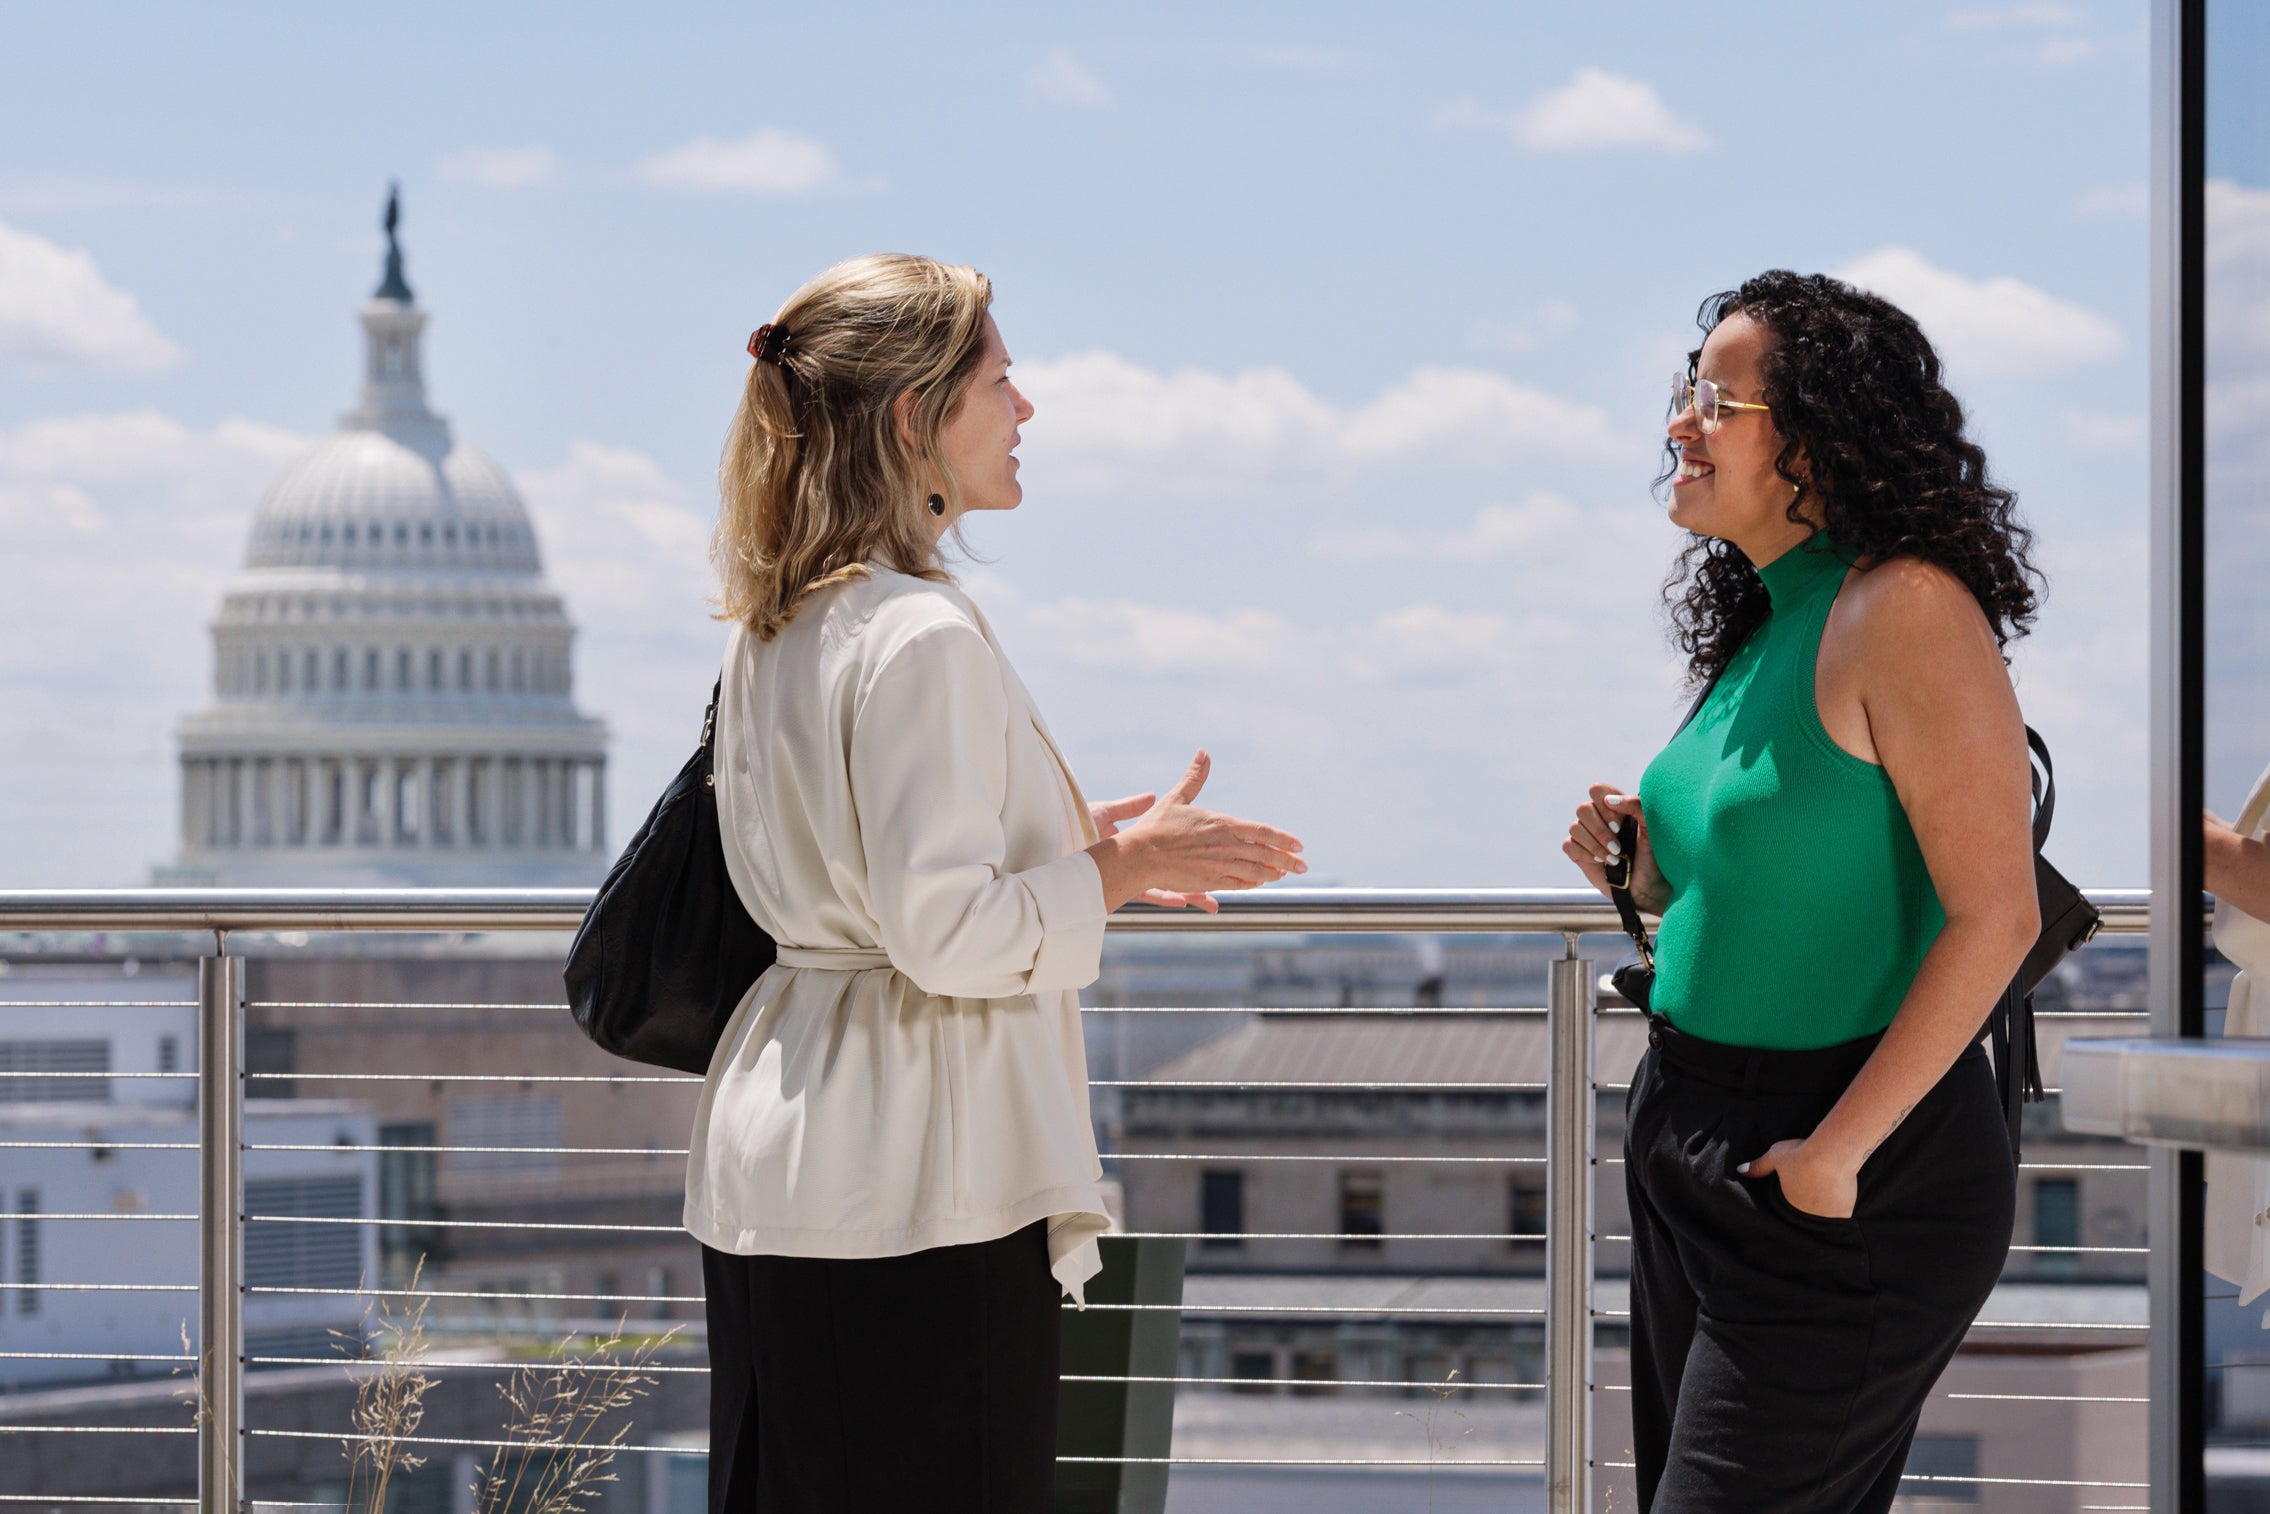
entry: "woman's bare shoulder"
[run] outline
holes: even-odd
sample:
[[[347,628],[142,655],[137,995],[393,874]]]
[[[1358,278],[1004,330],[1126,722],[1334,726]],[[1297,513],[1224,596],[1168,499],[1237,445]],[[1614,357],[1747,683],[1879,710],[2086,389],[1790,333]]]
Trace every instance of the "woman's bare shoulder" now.
[[[1914,556],[1898,556],[1870,565],[1855,574],[1840,597],[1840,605],[1865,643],[1891,651],[1952,637],[1969,641],[1981,634],[1992,636],[1985,614],[1969,587],[1951,570]]]

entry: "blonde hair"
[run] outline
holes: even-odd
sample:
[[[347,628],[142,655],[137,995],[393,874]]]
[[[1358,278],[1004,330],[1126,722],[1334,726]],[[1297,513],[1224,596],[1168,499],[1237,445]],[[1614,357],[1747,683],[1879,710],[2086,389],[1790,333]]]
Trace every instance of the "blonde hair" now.
[[[973,268],[908,255],[876,254],[838,263],[796,291],[772,320],[789,334],[779,362],[753,361],[720,463],[721,506],[711,554],[722,580],[719,618],[738,620],[764,641],[776,635],[811,593],[865,573],[869,560],[933,581],[948,578],[923,506],[934,485],[957,507],[960,489],[944,461],[939,438],[984,350],[984,327],[992,293],[991,281]],[[911,445],[896,419],[901,396],[912,392],[907,419]]]

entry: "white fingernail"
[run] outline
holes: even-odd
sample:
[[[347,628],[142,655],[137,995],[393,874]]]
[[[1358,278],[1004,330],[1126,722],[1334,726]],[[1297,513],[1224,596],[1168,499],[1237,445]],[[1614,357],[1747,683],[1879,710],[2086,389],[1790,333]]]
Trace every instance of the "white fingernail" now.
[[[1608,845],[1608,853],[1612,856],[1620,856],[1621,852],[1620,841],[1612,840]]]

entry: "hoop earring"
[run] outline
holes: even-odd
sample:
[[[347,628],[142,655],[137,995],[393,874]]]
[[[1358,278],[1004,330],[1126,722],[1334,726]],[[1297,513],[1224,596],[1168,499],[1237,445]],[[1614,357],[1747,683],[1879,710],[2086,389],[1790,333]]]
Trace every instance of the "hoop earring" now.
[[[927,508],[933,516],[941,517],[945,514],[946,506],[943,497],[939,494],[933,493],[928,497]]]

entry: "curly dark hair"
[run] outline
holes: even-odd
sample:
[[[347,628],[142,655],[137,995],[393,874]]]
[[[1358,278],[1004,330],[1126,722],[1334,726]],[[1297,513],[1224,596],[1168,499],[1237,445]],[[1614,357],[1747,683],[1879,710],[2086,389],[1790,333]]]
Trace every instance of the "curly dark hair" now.
[[[2033,534],[2017,517],[2015,493],[1990,481],[1984,451],[1964,434],[1964,409],[1942,382],[1940,359],[1914,320],[1893,304],[1832,277],[1770,270],[1703,301],[1696,319],[1706,335],[1738,312],[1761,324],[1776,339],[1763,359],[1765,400],[1784,442],[1775,469],[1796,491],[1788,516],[1802,522],[1801,504],[1817,499],[1829,534],[1841,547],[1878,561],[1905,556],[1933,563],[1956,575],[1974,594],[2002,646],[2030,630],[2043,578],[2030,559]],[[1691,682],[1715,677],[1769,611],[1764,582],[1742,551],[1729,541],[1696,534],[1681,554],[1664,588],[1673,640],[1687,656]],[[1662,487],[1679,466],[1679,446],[1667,441]],[[1690,375],[1701,356],[1699,347],[1689,357]]]

